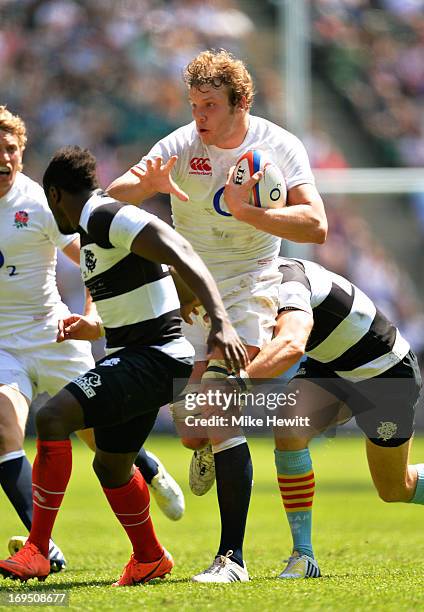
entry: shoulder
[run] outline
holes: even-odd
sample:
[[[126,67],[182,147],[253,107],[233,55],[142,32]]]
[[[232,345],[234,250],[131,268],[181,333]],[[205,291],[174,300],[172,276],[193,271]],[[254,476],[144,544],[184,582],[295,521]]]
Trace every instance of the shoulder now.
[[[268,138],[274,146],[278,146],[288,150],[295,148],[304,148],[300,139],[292,133],[285,129],[283,127],[264,118],[252,115],[250,118],[252,127],[258,136]]]
[[[80,218],[80,227],[100,246],[104,248],[113,248],[116,236],[131,233],[136,234],[155,217],[144,210],[132,205],[115,200],[105,194],[101,193],[94,195],[88,200],[83,209]]]
[[[108,240],[108,235],[110,226],[115,216],[121,208],[123,204],[101,192],[92,195],[85,204],[82,210],[79,222],[79,226],[100,245],[111,246]]]
[[[20,195],[26,199],[30,202],[37,204],[42,208],[49,211],[46,197],[43,189],[40,184],[30,178],[26,174],[18,173],[16,177],[14,187]]]

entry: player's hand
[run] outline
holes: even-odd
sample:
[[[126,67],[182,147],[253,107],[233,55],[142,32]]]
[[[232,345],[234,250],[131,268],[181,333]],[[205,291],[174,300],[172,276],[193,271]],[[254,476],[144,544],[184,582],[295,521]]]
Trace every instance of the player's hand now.
[[[193,321],[191,317],[192,314],[199,315],[199,311],[198,307],[201,306],[201,302],[196,298],[184,304],[181,304],[180,309],[181,316],[187,324],[193,325]]]
[[[145,170],[139,166],[135,166],[131,168],[131,172],[142,180],[147,190],[153,192],[166,193],[175,195],[179,199],[184,202],[188,201],[189,197],[184,191],[180,189],[171,176],[171,172],[179,156],[173,155],[164,165],[162,157],[157,157],[153,160],[148,159],[146,162],[146,168]]]
[[[218,348],[224,359],[229,372],[234,371],[239,372],[240,369],[245,369],[249,363],[249,359],[247,351],[229,320],[211,321],[211,329],[207,341],[208,354],[207,359],[211,358],[213,350]]]
[[[100,338],[102,334],[102,328],[99,319],[95,319],[77,314],[73,314],[66,318],[58,320],[58,330],[56,340],[59,343],[68,340],[96,340]]]
[[[251,206],[250,199],[252,189],[263,176],[263,172],[259,171],[252,175],[249,180],[242,184],[238,184],[234,183],[233,178],[235,166],[232,166],[229,171],[223,194],[225,202],[230,213],[237,219],[241,219],[244,209]]]

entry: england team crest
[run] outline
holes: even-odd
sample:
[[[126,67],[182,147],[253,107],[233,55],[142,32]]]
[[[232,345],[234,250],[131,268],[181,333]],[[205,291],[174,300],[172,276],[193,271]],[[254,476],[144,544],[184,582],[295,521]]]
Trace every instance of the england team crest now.
[[[29,219],[29,215],[27,211],[23,210],[16,212],[14,218],[14,226],[19,229],[23,228],[28,226]]]

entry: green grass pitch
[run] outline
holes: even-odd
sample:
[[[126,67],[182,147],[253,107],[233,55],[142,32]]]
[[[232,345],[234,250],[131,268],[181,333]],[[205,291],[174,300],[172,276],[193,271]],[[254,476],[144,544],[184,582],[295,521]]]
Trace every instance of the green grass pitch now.
[[[145,586],[115,589],[110,587],[129,558],[130,550],[125,534],[112,514],[92,472],[90,451],[75,440],[73,476],[53,535],[68,557],[69,570],[51,577],[44,583],[32,581],[24,587],[10,580],[0,580],[0,590],[69,591],[71,610],[197,610],[326,610],[407,610],[424,608],[424,507],[403,504],[384,504],[375,494],[366,465],[363,440],[351,437],[320,440],[314,443],[312,450],[317,483],[314,512],[315,551],[323,573],[323,579],[300,581],[276,581],[290,550],[290,536],[278,494],[273,463],[273,446],[270,439],[251,439],[254,468],[254,485],[246,538],[245,555],[252,580],[248,583],[227,585],[199,585],[189,582],[190,576],[210,564],[218,543],[218,511],[214,489],[203,498],[196,498],[188,492],[187,475],[190,453],[182,448],[175,437],[152,437],[147,446],[159,455],[185,489],[187,512],[181,522],[173,523],[162,516],[152,500],[152,511],[160,539],[174,556],[177,567],[166,581],[155,581]],[[0,495],[0,549],[5,557],[8,537],[24,532],[4,495]],[[424,461],[424,439],[416,438],[412,462]],[[28,443],[28,456],[33,460],[34,444]]]

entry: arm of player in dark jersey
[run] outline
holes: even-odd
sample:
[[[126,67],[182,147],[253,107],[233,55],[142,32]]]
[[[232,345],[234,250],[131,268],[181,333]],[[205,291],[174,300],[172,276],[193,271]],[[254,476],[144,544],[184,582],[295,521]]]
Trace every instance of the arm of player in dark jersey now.
[[[155,218],[150,221],[139,233],[132,242],[131,251],[140,256],[155,262],[168,264],[173,266],[186,285],[190,287],[203,305],[210,318],[211,330],[208,340],[208,352],[215,348],[220,350],[228,368],[233,367],[238,370],[247,366],[248,359],[246,350],[230,322],[214,279],[201,259],[186,240],[165,223]]]
[[[202,305],[199,300],[178,274],[174,268],[170,265],[170,271],[174,281],[180,302],[180,312],[181,316],[185,322],[191,325],[194,323],[190,316],[193,314],[198,315],[199,313],[198,307]]]
[[[273,378],[284,373],[291,367],[304,355],[306,344],[313,326],[313,316],[302,310],[288,309],[280,312],[277,319],[273,340],[262,348],[254,361],[252,361],[246,369],[247,374],[252,381],[255,379],[266,379]]]

